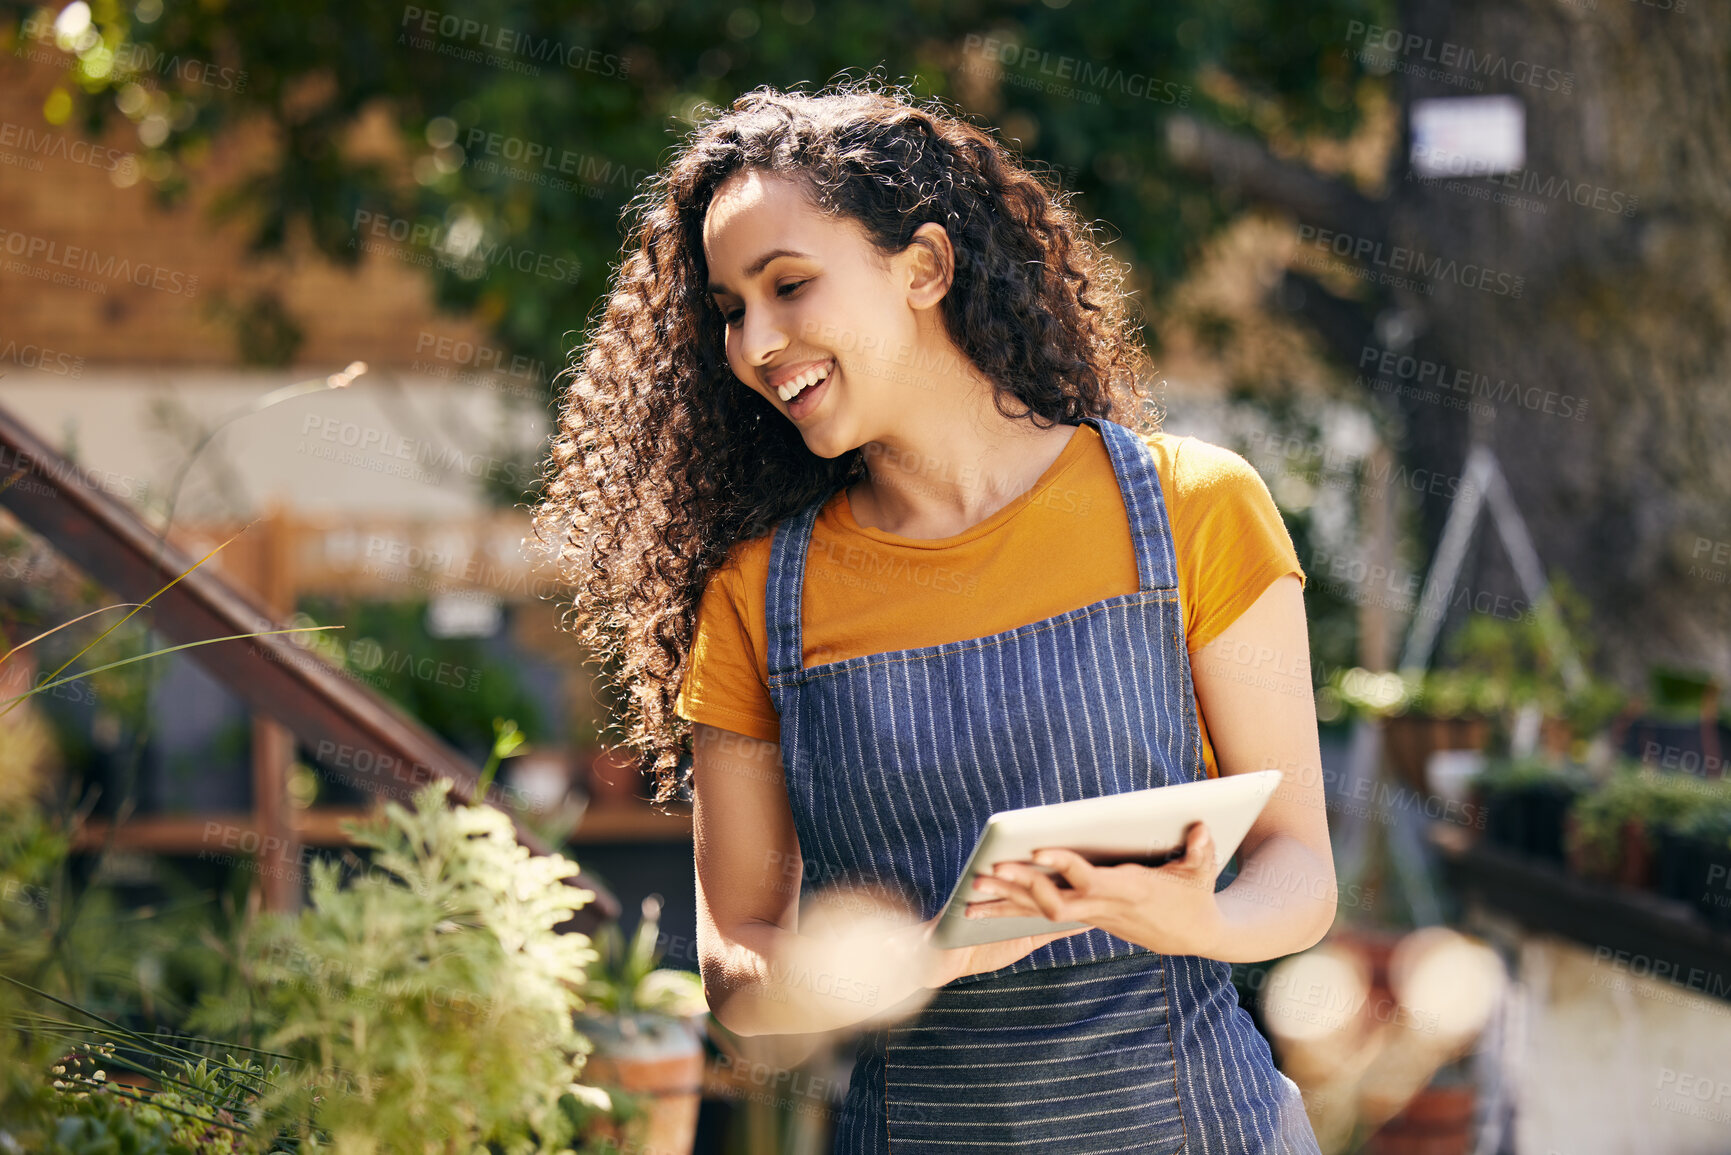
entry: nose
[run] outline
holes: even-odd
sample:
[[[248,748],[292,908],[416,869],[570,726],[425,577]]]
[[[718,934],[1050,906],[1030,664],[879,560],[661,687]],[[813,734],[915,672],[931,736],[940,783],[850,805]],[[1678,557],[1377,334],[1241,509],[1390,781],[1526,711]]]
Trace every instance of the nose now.
[[[741,353],[752,367],[760,367],[766,364],[788,344],[785,330],[769,309],[760,307],[753,309],[747,309],[740,328]]]

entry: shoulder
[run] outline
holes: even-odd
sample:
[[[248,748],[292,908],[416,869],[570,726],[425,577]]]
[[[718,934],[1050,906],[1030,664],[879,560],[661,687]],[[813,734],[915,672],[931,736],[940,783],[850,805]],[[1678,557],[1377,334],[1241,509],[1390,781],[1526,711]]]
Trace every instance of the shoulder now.
[[[1246,498],[1253,500],[1267,497],[1267,486],[1250,462],[1234,450],[1191,436],[1176,436],[1163,431],[1139,434],[1154,457],[1164,492],[1168,500],[1176,504],[1191,498],[1190,504]]]
[[[761,601],[773,543],[773,532],[758,537],[739,541],[730,546],[722,563],[711,572],[707,589],[724,589],[728,596],[742,603],[752,590],[756,590],[757,600]]]

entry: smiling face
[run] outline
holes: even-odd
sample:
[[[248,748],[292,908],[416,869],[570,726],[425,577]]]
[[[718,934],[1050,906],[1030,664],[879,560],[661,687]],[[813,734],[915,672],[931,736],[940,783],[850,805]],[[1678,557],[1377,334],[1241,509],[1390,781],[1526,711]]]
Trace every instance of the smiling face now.
[[[726,355],[734,374],[797,424],[810,450],[829,459],[880,437],[906,419],[911,377],[901,371],[930,340],[943,285],[932,281],[930,251],[916,244],[886,261],[873,247],[856,221],[822,216],[794,182],[774,174],[743,170],[722,183],[713,197],[704,222],[703,239],[712,299],[726,321]]]

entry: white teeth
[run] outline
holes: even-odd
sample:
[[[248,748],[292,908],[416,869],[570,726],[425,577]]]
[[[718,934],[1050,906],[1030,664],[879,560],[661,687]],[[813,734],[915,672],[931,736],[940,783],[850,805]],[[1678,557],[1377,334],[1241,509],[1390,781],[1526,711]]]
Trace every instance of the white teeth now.
[[[827,377],[833,367],[833,362],[808,370],[777,389],[777,393],[784,402],[790,401],[804,389]]]

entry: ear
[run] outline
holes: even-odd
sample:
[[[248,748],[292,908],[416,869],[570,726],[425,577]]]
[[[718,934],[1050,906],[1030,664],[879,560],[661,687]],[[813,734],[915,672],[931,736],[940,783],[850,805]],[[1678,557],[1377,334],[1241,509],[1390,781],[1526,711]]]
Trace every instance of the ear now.
[[[906,262],[909,304],[916,309],[930,308],[943,299],[953,281],[954,269],[954,251],[946,230],[934,221],[919,225],[900,258]]]

